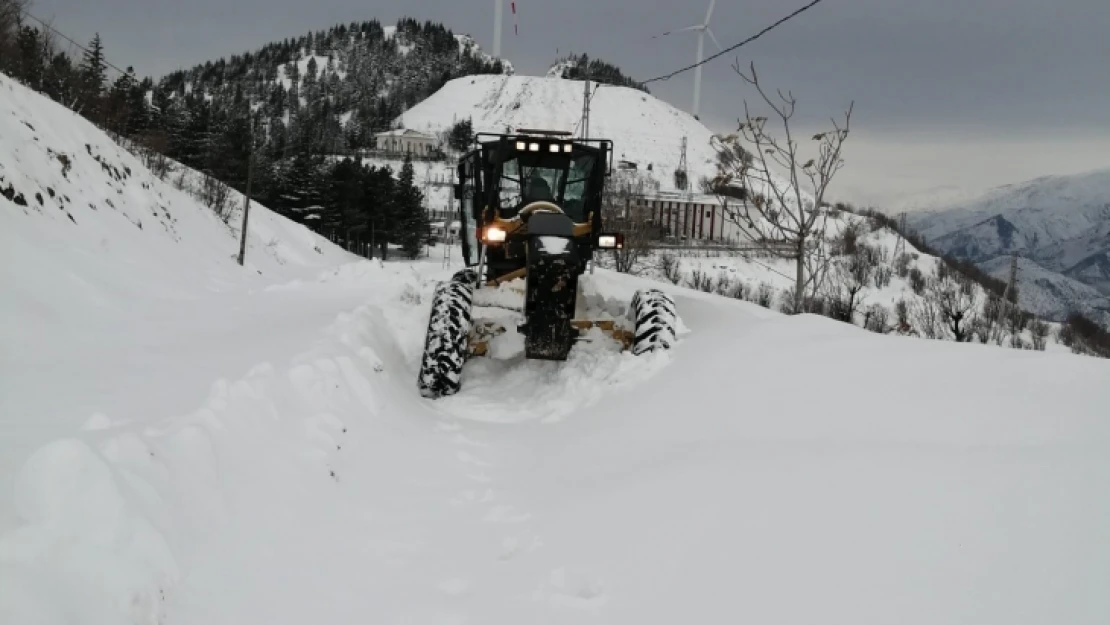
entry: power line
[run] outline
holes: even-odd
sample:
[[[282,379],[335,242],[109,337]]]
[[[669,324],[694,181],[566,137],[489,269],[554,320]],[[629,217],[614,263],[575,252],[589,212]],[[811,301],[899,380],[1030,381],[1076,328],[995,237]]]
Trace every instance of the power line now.
[[[83,45],[77,42],[51,25],[42,20],[25,10],[21,11],[23,16],[28,17],[37,22],[50,31],[59,36],[78,48],[87,53],[92,53],[92,51]],[[108,61],[106,58],[102,57],[104,64],[120,73],[122,75],[133,73],[122,69]]]
[[[654,82],[667,80],[681,73],[688,71],[715,59],[727,53],[753,41],[782,24],[816,5],[823,0],[812,0],[810,3],[798,9],[765,28],[754,35],[734,45],[720,51],[700,61],[667,74],[652,78],[642,82],[641,84],[648,84]]]
[[[672,72],[640,82],[641,86],[654,82],[663,81],[707,63],[729,52],[754,41],[770,31],[821,2],[823,0],[813,0],[808,4],[803,6],[761,30],[752,36],[736,44],[718,52],[701,61]],[[604,83],[598,82],[590,96],[587,106],[592,105],[592,100]],[[576,135],[582,122],[580,118],[572,134]]]

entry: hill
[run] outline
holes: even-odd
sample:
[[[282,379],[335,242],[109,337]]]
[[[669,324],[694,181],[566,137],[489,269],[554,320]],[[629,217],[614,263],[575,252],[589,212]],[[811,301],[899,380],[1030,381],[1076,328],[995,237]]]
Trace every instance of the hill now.
[[[951,255],[977,263],[998,263],[997,259],[1014,255],[1027,259],[1039,266],[1031,273],[1043,284],[1046,272],[1057,274],[1053,280],[1057,294],[1037,306],[1059,320],[1075,309],[1097,315],[1104,323],[1110,323],[1110,308],[1106,307],[1105,296],[1110,295],[1110,169],[1070,176],[1047,176],[990,190],[978,197],[945,202],[908,214],[909,224],[933,246]],[[1091,289],[1076,289],[1074,282],[1082,283]],[[1025,283],[1019,275],[1019,284]]]
[[[484,53],[470,36],[456,34],[441,24],[401,18],[395,26],[384,26],[375,20],[341,25],[260,47],[256,50],[172,73],[157,82],[155,104],[171,104],[175,99],[193,108],[201,104],[192,98],[202,98],[217,109],[231,108],[245,100],[254,104],[253,114],[274,124],[266,135],[271,153],[277,154],[308,147],[318,152],[373,146],[373,132],[388,129],[394,117],[438,90],[447,80],[472,74],[512,72],[512,65]]]
[[[504,132],[526,127],[576,132],[581,117],[584,89],[583,81],[549,77],[479,75],[460,78],[448,82],[443,88],[399,116],[397,121],[405,127],[428,132],[439,132],[448,129],[459,120],[470,117],[476,132]],[[591,100],[590,137],[613,139],[616,159],[634,163],[638,171],[655,179],[663,190],[675,190],[674,170],[679,166],[684,136],[687,142],[687,161],[690,181],[695,185],[701,176],[712,176],[715,172],[716,153],[710,144],[711,131],[687,113],[643,91],[625,86],[597,85]]]

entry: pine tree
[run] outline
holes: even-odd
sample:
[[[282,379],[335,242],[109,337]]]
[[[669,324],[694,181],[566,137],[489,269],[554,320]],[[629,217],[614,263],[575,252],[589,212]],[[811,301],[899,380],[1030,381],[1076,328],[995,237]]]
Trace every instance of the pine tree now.
[[[428,216],[423,205],[423,193],[415,186],[414,169],[410,156],[406,154],[397,186],[396,195],[396,206],[399,217],[398,242],[406,255],[410,258],[415,259],[419,257],[430,231],[430,226]]]
[[[383,260],[388,258],[388,244],[394,241],[398,222],[398,212],[396,202],[396,182],[388,165],[380,168],[372,169],[364,180],[364,191],[370,214],[371,240],[379,249],[380,256]]]
[[[136,88],[138,84],[133,68],[129,67],[127,73],[123,74],[114,82],[106,100],[105,119],[109,129],[119,134],[125,133],[131,123],[132,109],[132,93]]]
[[[79,69],[81,80],[81,112],[88,118],[96,123],[101,123],[103,119],[102,100],[107,66],[102,41],[97,32],[84,53],[83,61]]]
[[[13,57],[9,62],[15,77],[35,89],[42,90],[48,58],[46,54],[45,38],[39,30],[30,26],[25,26],[20,29],[13,51]]]
[[[448,140],[448,145],[453,149],[459,152],[464,152],[469,146],[474,136],[472,119],[469,117],[458,122],[452,127]]]

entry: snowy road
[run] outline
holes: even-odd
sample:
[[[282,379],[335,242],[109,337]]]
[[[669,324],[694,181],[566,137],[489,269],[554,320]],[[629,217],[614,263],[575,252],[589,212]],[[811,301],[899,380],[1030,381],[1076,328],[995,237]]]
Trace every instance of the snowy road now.
[[[674,291],[688,333],[672,352],[637,358],[600,343],[580,346],[567,363],[482,360],[469,364],[461,394],[434,402],[419,398],[414,381],[433,280],[449,272],[433,264],[359,264],[253,294],[230,292],[167,317],[149,315],[129,326],[173,366],[154,375],[102,342],[107,365],[90,380],[72,379],[74,415],[92,396],[142,420],[142,426],[86,434],[42,449],[21,477],[15,501],[27,525],[0,540],[0,613],[58,623],[79,612],[81,622],[244,623],[653,623],[743,621],[785,623],[1100,623],[1110,614],[1110,464],[1104,360],[878,336],[817,317],[786,318],[745,303],[683,290]],[[590,283],[617,299],[629,297],[639,281],[599,271]],[[148,380],[149,395],[127,403],[112,376]]]

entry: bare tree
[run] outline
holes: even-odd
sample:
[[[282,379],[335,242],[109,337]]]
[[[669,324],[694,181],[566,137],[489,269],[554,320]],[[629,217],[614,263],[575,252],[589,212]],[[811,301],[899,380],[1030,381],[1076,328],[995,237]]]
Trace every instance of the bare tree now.
[[[713,144],[718,156],[717,174],[709,183],[726,207],[726,216],[756,242],[788,242],[789,256],[795,260],[795,282],[793,292],[793,312],[801,311],[808,290],[811,297],[816,297],[828,267],[829,260],[821,244],[828,217],[825,194],[836,172],[843,167],[842,148],[848,136],[853,105],[849,106],[842,123],[834,119],[831,130],[816,133],[811,139],[817,144],[817,155],[807,159],[799,153],[799,144],[790,125],[798,103],[792,93],[776,90],[777,98],[771,98],[760,82],[753,62],[747,75],[736,62],[732,68],[747,83],[755,87],[766,105],[774,112],[782,126],[782,139],[768,133],[766,116],[754,116],[745,100],[744,115],[735,133],[714,137]],[[785,181],[778,173],[785,173]]]
[[[1032,336],[1032,342],[1034,350],[1044,351],[1046,347],[1047,341],[1050,331],[1049,325],[1040,319],[1034,319],[1029,326]]]
[[[650,222],[650,209],[636,201],[645,195],[647,184],[642,177],[629,174],[608,177],[605,184],[603,213],[606,217],[607,229],[612,229],[623,233],[623,246],[612,251],[615,270],[622,273],[639,273],[643,259],[651,252],[651,244],[661,238],[658,228]]]
[[[231,201],[231,188],[225,183],[214,176],[204,172],[199,193],[197,197],[206,205],[217,214],[222,221],[228,223],[232,215],[233,207]]]
[[[862,245],[855,248],[850,256],[836,259],[832,265],[828,299],[832,318],[853,324],[861,306],[864,292],[870,285],[877,262],[872,249]]]
[[[714,280],[709,273],[699,268],[692,270],[689,282],[690,288],[706,292],[714,292]]]
[[[981,325],[976,320],[979,314],[980,305],[979,290],[974,282],[939,263],[935,275],[928,278],[919,317],[923,326],[922,331],[930,338],[950,338],[958,342],[970,341],[974,336],[974,330]]]
[[[889,310],[880,304],[876,303],[866,309],[864,316],[863,327],[875,333],[884,334],[889,332],[891,328],[888,323],[889,315]]]
[[[913,304],[911,313],[912,317],[912,326],[919,336],[930,339],[943,339],[943,319],[936,300],[928,296],[924,296]]]
[[[164,130],[156,129],[144,132],[135,138],[134,147],[135,151],[144,164],[155,176],[164,181],[170,169],[170,163],[166,153],[169,149],[169,136]]]
[[[660,271],[667,280],[676,285],[680,283],[682,279],[681,260],[671,252],[666,251],[659,255],[658,263]]]

